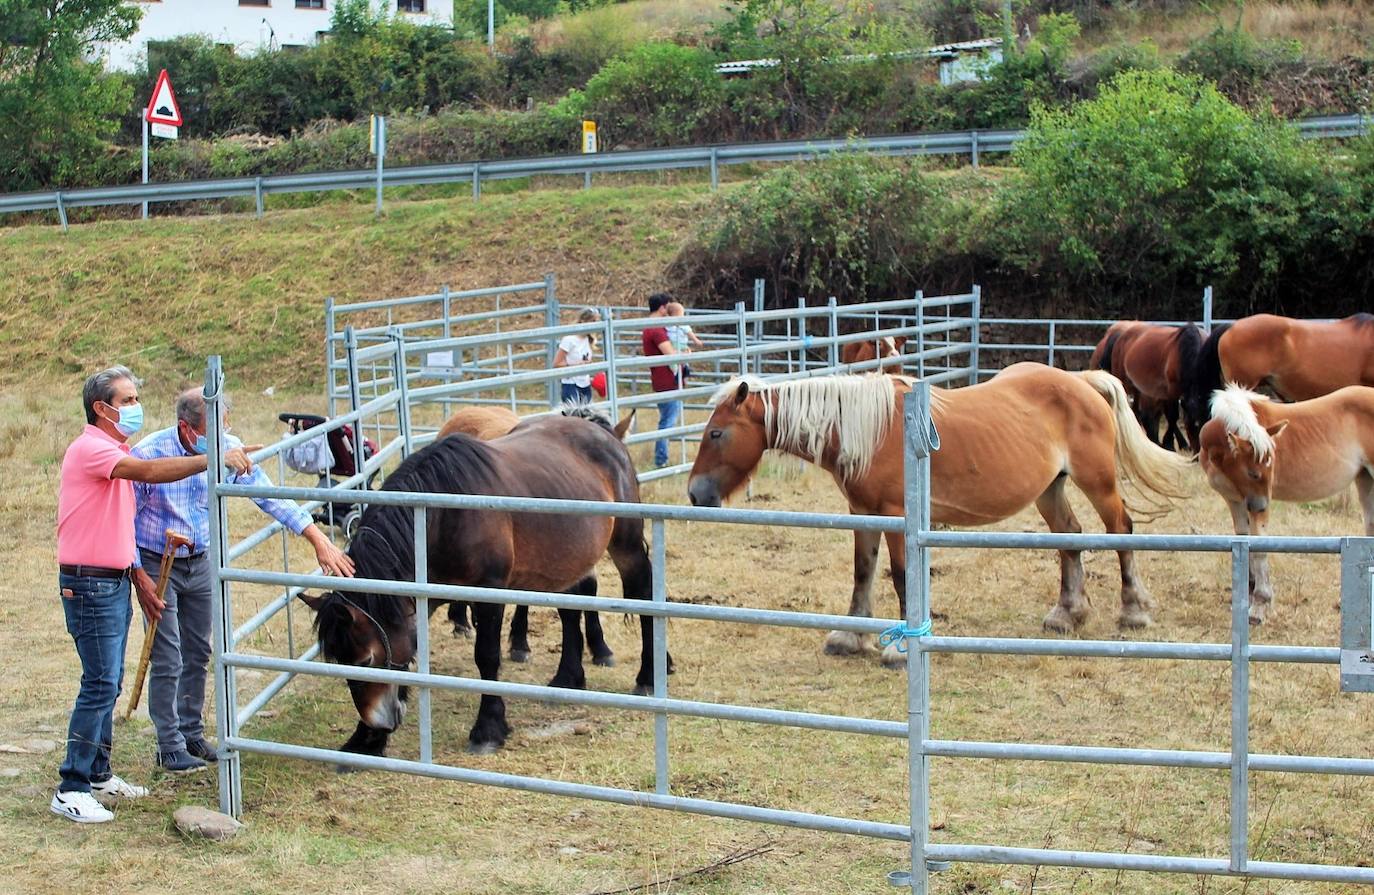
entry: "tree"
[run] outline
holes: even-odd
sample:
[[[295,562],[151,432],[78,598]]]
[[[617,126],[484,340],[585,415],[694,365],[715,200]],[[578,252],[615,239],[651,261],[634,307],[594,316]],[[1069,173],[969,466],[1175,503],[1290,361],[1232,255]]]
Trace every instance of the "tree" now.
[[[121,79],[105,74],[99,63],[89,62],[100,42],[128,39],[136,29],[141,10],[120,0],[0,0],[0,19],[4,32],[0,46],[0,133],[0,185],[9,190],[58,185],[79,175],[83,167],[98,158],[118,129],[120,117],[128,113],[132,99],[130,87]]]

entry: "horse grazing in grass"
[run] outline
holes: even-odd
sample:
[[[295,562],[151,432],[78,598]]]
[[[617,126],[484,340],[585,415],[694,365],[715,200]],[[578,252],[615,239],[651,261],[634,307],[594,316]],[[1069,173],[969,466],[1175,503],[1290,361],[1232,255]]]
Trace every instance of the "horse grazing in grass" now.
[[[1202,429],[1200,464],[1211,486],[1226,500],[1237,534],[1263,535],[1267,529],[1270,500],[1315,501],[1341,493],[1354,480],[1362,508],[1366,536],[1374,536],[1374,388],[1351,385],[1319,398],[1287,404],[1273,402],[1264,396],[1233,384],[1215,394],[1212,403],[1212,418]],[[1250,554],[1250,623],[1262,624],[1271,606],[1274,594],[1266,554]]]
[[[1301,320],[1266,314],[1255,315],[1214,329],[1201,350],[1197,375],[1185,401],[1194,409],[1205,411],[1214,391],[1231,382],[1252,390],[1266,385],[1284,401],[1301,401],[1319,397],[1350,385],[1374,386],[1374,314],[1359,313],[1337,321],[1327,322]]]
[[[462,433],[487,441],[506,435],[520,423],[520,416],[505,407],[489,406],[472,406],[458,409],[440,429],[436,438]],[[606,642],[598,613],[587,609],[584,614],[587,648],[595,665],[609,667],[615,666],[614,652]],[[521,604],[514,608],[509,632],[508,657],[518,663],[528,662],[531,655],[528,639],[528,606]],[[448,602],[447,615],[456,636],[470,636],[472,632],[468,619],[468,604],[463,601]],[[563,414],[599,421],[599,414],[582,403],[564,405]],[[613,428],[614,434],[622,440],[634,416],[634,410]]]
[[[1105,370],[1120,379],[1135,405],[1137,418],[1150,440],[1168,449],[1196,449],[1198,431],[1207,417],[1185,411],[1183,418],[1188,438],[1179,430],[1180,400],[1189,392],[1204,338],[1203,330],[1191,324],[1179,327],[1132,321],[1120,321],[1111,325],[1090,358],[1090,368]],[[1166,423],[1162,441],[1159,434],[1159,419],[1162,414]]]
[[[1133,525],[1118,482],[1124,476],[1163,499],[1181,496],[1176,477],[1189,461],[1148,442],[1133,418],[1121,383],[1103,371],[1072,373],[1035,363],[1018,363],[982,384],[953,390],[932,389],[932,412],[943,446],[931,456],[931,515],[934,523],[979,526],[1003,520],[1034,503],[1053,532],[1081,531],[1064,489],[1071,478],[1085,494],[1111,533],[1129,533]],[[904,515],[901,397],[911,390],[913,379],[893,376],[837,376],[766,384],[747,379],[732,381],[719,389],[687,487],[693,505],[717,506],[744,485],[767,449],[781,450],[818,464],[832,474],[855,514]],[[1044,619],[1044,628],[1063,633],[1081,625],[1089,613],[1080,551],[1062,551],[1059,602]],[[849,615],[869,617],[879,534],[855,531],[854,585]],[[1152,600],[1137,575],[1132,551],[1121,551],[1121,627],[1136,628],[1149,624]],[[887,534],[892,576],[902,615],[905,611],[905,563],[903,535]],[[863,647],[858,635],[831,631],[825,644],[828,654],[855,653]],[[905,662],[893,646],[883,654],[885,665]],[[1148,509],[1157,515],[1168,506],[1157,498]]]
[[[841,364],[850,364],[882,358],[899,357],[907,339],[906,335],[901,336],[884,336],[871,340],[847,343],[841,346],[839,358]]]
[[[596,591],[595,563],[608,551],[619,572],[626,597],[651,599],[652,571],[639,519],[435,508],[427,513],[428,580],[434,583],[594,595]],[[639,487],[629,453],[608,427],[574,417],[548,416],[524,422],[505,436],[486,442],[460,433],[448,436],[406,458],[386,480],[382,490],[608,501],[638,503]],[[301,598],[316,610],[316,628],[324,657],[342,664],[405,669],[416,651],[415,601],[373,593],[329,592]],[[359,577],[399,581],[414,580],[414,529],[410,507],[371,505],[363,512],[358,536],[348,548]],[[389,684],[348,681],[361,722],[341,750],[379,756],[404,716],[406,690]],[[483,680],[498,679],[503,604],[474,603],[475,659]],[[470,736],[469,751],[484,753],[500,749],[510,731],[502,697],[484,694]],[[551,686],[585,688],[579,612],[559,609],[563,635],[562,656]],[[649,616],[641,616],[642,653],[635,693],[652,693],[651,626]]]

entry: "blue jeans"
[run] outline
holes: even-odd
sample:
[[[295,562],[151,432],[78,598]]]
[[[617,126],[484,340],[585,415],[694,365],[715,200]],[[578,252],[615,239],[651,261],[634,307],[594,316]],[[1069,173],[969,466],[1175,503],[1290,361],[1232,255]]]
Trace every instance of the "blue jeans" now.
[[[658,403],[659,416],[658,429],[660,430],[677,426],[680,419],[683,403],[680,399]],[[654,453],[654,462],[656,467],[661,467],[668,464],[668,439],[660,439],[655,442]]]
[[[561,400],[565,403],[569,402],[582,403],[592,403],[592,390],[590,386],[578,386],[574,384],[566,382],[561,382]]]
[[[114,709],[122,684],[125,651],[132,614],[130,581],[127,575],[120,579],[60,575],[61,598],[68,632],[72,637],[82,666],[80,687],[69,722],[66,757],[60,769],[60,791],[90,791],[92,782],[101,782],[112,777],[110,760]]]

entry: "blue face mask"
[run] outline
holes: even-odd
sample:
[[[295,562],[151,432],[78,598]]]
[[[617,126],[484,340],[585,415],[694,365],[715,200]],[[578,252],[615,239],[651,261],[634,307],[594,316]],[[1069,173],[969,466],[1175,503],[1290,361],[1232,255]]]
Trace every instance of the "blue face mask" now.
[[[201,455],[205,454],[208,450],[207,436],[204,434],[197,435],[192,447],[193,452]],[[225,436],[226,446],[230,448],[241,447],[241,441],[226,431]]]
[[[119,412],[119,420],[114,423],[117,430],[126,437],[134,435],[142,429],[144,420],[144,412],[141,403],[117,408]]]

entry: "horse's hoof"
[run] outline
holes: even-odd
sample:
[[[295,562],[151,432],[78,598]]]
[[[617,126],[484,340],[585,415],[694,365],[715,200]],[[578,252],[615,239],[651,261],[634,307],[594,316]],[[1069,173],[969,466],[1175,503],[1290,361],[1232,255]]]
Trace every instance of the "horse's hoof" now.
[[[881,658],[881,663],[884,668],[895,671],[904,670],[907,666],[907,655],[899,651],[895,645],[890,645],[884,648]]]
[[[471,639],[475,636],[472,628],[468,626],[461,626],[455,625],[453,628],[453,637],[459,639]]]
[[[468,754],[479,756],[484,756],[493,754],[501,750],[503,744],[492,742],[469,742],[467,749]]]
[[[558,688],[586,690],[586,685],[585,676],[578,678],[569,678],[561,675],[557,675],[549,681],[548,686]]]
[[[1136,630],[1149,627],[1152,623],[1151,616],[1146,612],[1141,611],[1139,612],[1123,613],[1118,620],[1118,624],[1119,628],[1131,630]]]
[[[594,665],[602,667],[615,667],[616,661],[613,654],[605,654],[607,655],[593,656],[592,660]]]
[[[824,654],[838,656],[854,655],[862,651],[862,644],[859,635],[853,632],[837,631],[831,631],[826,638],[824,648]]]
[[[1075,627],[1075,622],[1068,612],[1059,606],[1055,606],[1045,617],[1042,623],[1043,629],[1047,632],[1058,634],[1071,634]]]
[[[514,662],[523,664],[529,662],[532,653],[527,649],[512,649],[509,653],[509,659]]]
[[[1264,623],[1264,619],[1263,617],[1251,614],[1248,619],[1249,625],[1257,627]]]
[[[653,686],[650,684],[637,684],[632,691],[632,695],[641,696],[653,696]]]
[[[364,771],[365,769],[361,767],[351,765],[339,764],[335,766],[335,774],[342,775],[357,773]]]

